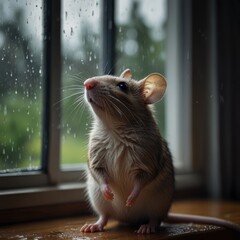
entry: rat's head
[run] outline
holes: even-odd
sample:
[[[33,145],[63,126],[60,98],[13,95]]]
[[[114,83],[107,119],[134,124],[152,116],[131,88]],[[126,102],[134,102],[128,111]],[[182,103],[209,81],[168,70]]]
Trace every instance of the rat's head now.
[[[132,123],[137,121],[149,112],[147,105],[152,104],[162,99],[166,89],[167,84],[165,79],[162,75],[155,73],[149,75],[140,81],[136,81],[132,79],[131,71],[127,69],[118,77],[106,75],[104,76],[99,76],[87,79],[84,83],[85,87],[85,97],[94,113],[104,122],[108,124],[119,122],[124,123]]]

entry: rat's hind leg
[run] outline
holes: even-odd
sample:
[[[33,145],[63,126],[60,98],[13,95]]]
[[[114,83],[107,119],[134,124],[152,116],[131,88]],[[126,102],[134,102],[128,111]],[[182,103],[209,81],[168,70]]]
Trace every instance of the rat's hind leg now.
[[[142,224],[139,228],[139,229],[135,231],[136,233],[141,234],[149,234],[154,233],[158,231],[160,226],[160,222],[158,221],[152,220],[147,224]]]
[[[108,221],[108,218],[109,217],[101,215],[103,216],[100,216],[97,222],[92,224],[85,224],[85,225],[81,227],[80,231],[83,232],[87,233],[90,232],[99,232],[103,231],[104,226],[106,225]]]

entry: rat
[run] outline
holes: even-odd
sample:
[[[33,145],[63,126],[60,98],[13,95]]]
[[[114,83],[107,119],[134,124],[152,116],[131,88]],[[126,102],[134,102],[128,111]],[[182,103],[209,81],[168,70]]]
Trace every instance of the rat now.
[[[172,161],[172,157],[166,142],[161,136],[155,119],[153,113],[152,104],[161,100],[164,95],[167,85],[166,79],[161,75],[157,73],[151,74],[139,81],[132,79],[132,72],[127,68],[119,77],[107,75],[89,78],[84,82],[85,90],[85,98],[92,112],[93,118],[93,123],[89,139],[89,149],[87,181],[87,194],[92,207],[99,216],[98,222],[91,224],[85,224],[81,229],[82,232],[89,232],[102,231],[109,218],[115,219],[125,223],[136,224],[141,224],[136,233],[151,233],[156,231],[162,220],[166,217],[172,201],[174,190],[174,173]]]
[[[153,104],[161,100],[165,93],[167,86],[167,81],[161,74],[155,73],[151,74],[139,81],[132,79],[132,72],[127,68],[119,77],[107,75],[93,77],[88,79],[84,82],[85,90],[85,99],[92,113],[93,119],[92,127],[89,138],[88,166],[87,171],[87,195],[91,206],[98,216],[98,220],[94,223],[86,224],[80,228],[80,232],[92,232],[103,231],[109,219],[114,219],[120,222],[140,226],[136,231],[139,234],[148,234],[156,232],[159,229],[161,222],[190,223],[207,224],[225,227],[235,230],[240,234],[240,229],[239,225],[223,220],[216,218],[182,214],[168,214],[173,199],[174,191],[174,172],[172,156],[167,143],[162,137],[158,128],[154,115],[154,111]]]

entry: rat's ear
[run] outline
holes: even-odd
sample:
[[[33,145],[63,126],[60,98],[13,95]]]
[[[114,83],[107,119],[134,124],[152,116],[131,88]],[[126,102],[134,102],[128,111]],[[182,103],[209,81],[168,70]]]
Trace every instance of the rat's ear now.
[[[132,78],[132,74],[130,69],[127,69],[123,71],[120,76],[122,78],[131,79]]]
[[[162,99],[163,96],[167,87],[167,83],[164,77],[161,75],[157,73],[154,73],[147,76],[147,77],[142,80],[141,79],[142,88],[144,99],[146,104],[151,104],[156,102]]]

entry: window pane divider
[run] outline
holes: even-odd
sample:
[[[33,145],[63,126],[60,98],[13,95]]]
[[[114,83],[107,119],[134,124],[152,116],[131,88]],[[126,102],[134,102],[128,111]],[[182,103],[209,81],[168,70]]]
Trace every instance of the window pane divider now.
[[[115,19],[114,13],[115,15],[115,1],[111,1],[105,0],[103,2],[103,53],[102,51],[103,57],[103,68],[104,74],[114,74],[115,70],[114,68],[115,54],[115,24],[114,17]]]
[[[44,99],[43,129],[42,152],[42,158],[43,170],[47,173],[48,179],[48,184],[58,184],[60,177],[60,118],[61,108],[60,104],[61,76],[61,41],[60,37],[61,21],[61,0],[53,1],[49,1],[45,0],[44,3],[44,60],[45,67],[44,65],[45,72],[44,77],[45,84]]]

